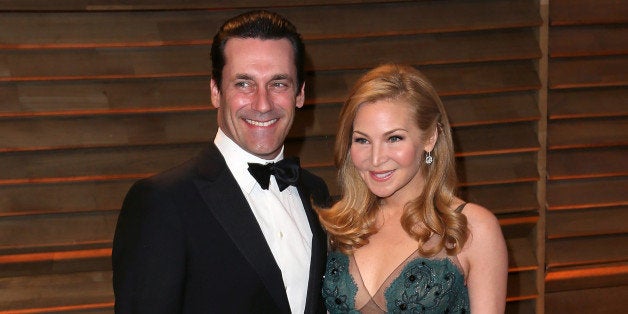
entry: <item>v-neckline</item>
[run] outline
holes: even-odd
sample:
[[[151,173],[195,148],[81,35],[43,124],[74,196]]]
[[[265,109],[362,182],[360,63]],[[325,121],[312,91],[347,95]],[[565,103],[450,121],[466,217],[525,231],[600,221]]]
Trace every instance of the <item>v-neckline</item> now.
[[[418,251],[418,249],[415,249],[392,270],[384,279],[379,285],[376,290],[374,294],[369,291],[368,287],[365,285],[362,274],[354,254],[351,254],[350,257],[355,265],[356,269],[356,273],[359,277],[359,281],[367,294],[372,301],[375,296],[379,293],[383,285],[389,281],[391,275],[396,274],[400,267],[404,267],[407,265],[407,261],[415,255]]]

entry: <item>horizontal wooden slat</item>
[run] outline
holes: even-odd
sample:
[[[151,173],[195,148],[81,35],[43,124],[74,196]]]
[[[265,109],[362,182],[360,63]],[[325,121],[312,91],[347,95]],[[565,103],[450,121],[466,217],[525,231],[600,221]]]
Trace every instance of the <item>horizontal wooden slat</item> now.
[[[548,116],[550,120],[558,119],[615,116],[628,116],[628,89],[621,87],[619,88],[601,88],[577,90],[554,90],[549,92]]]
[[[527,59],[538,59],[541,55],[533,34],[532,29],[517,30],[507,31],[493,31],[466,33],[434,34],[411,36],[367,38],[349,40],[317,41],[306,43],[307,51],[315,62],[313,67],[320,70],[370,68],[392,60],[396,62],[420,65],[514,60]]]
[[[547,213],[547,222],[546,231],[548,239],[553,239],[611,234],[615,234],[628,233],[628,226],[626,223],[628,220],[628,206],[620,206],[618,207],[592,208],[586,209],[567,210],[551,211]]]
[[[605,55],[624,54],[628,53],[628,29],[625,25],[595,26],[573,27],[555,27],[551,28],[549,42],[550,40],[550,57],[567,57],[588,56]]]
[[[515,301],[511,301],[506,303],[505,313],[508,314],[531,313],[534,313],[535,311],[536,304],[535,299],[526,299],[528,300]]]
[[[13,254],[0,255],[0,278],[5,277],[15,277],[30,276],[48,274],[63,274],[77,272],[111,270],[111,248],[104,248],[100,249],[83,250],[65,251],[57,251],[33,253]]]
[[[210,69],[209,54],[209,46],[170,46],[166,47],[142,48],[117,48],[57,50],[36,50],[30,51],[0,50],[0,60],[5,60],[0,65],[0,81],[25,81],[58,80],[124,78],[145,78],[164,77],[209,76]]]
[[[546,243],[546,264],[549,269],[559,267],[576,266],[590,264],[599,264],[628,261],[628,246],[625,244],[628,239],[628,234],[619,234],[615,235],[609,235],[590,237],[585,237],[569,238],[548,240]]]
[[[42,118],[17,119],[0,121],[0,151],[31,149],[74,148],[78,147],[151,144],[166,143],[205,142],[215,133],[217,128],[216,124],[215,111],[200,114],[195,112],[168,114],[158,114],[113,116],[57,117],[48,119]]]
[[[501,63],[485,63],[456,65],[424,66],[418,67],[429,79],[438,91],[439,95],[446,96],[497,93],[502,92],[535,90],[540,88],[540,82],[531,61],[513,61]],[[313,77],[309,77],[306,86],[306,97],[318,103],[344,102],[353,84],[365,71],[325,71],[317,72]]]
[[[209,80],[205,77],[195,77],[193,78],[165,78],[145,80],[69,81],[0,83],[0,117],[14,117],[40,115],[72,115],[101,114],[121,112],[140,112],[184,110],[189,111],[208,110],[212,109],[209,93]]]
[[[628,181],[627,177],[611,177],[609,178],[604,178],[580,180],[563,180],[549,181],[547,187],[547,199],[548,209],[553,210],[600,207],[627,205],[628,201],[626,198],[626,191],[628,191]]]
[[[564,149],[579,148],[602,147],[628,145],[628,116],[624,117],[599,118],[595,119],[580,119],[558,120],[551,121],[548,125],[548,149]]]
[[[0,296],[0,310],[20,314],[19,310],[38,309],[42,312],[53,312],[73,309],[77,307],[87,310],[92,309],[111,308],[113,304],[112,275],[111,271],[96,271],[92,272],[79,272],[72,274],[58,274],[35,276],[13,277],[0,278],[0,284],[3,288],[3,292]]]
[[[501,153],[530,152],[538,151],[539,147],[533,123],[511,123],[513,124],[491,125],[476,127],[457,128],[454,132],[454,145],[456,150],[463,156],[474,156]]]
[[[11,180],[65,177],[96,176],[104,177],[125,174],[134,174],[153,173],[176,165],[196,155],[206,144],[201,144],[148,146],[132,147],[119,147],[98,149],[58,150],[0,154],[0,179],[8,184]],[[61,167],[57,165],[69,165]]]
[[[549,0],[550,26],[571,25],[596,24],[621,23],[628,23],[628,6],[624,1],[610,0]]]
[[[518,93],[506,93],[482,95],[460,96],[448,97],[442,98],[449,119],[451,124],[455,126],[466,126],[486,124],[528,121],[534,121],[539,120],[540,115],[536,101],[536,97],[533,92],[522,92]]]
[[[47,0],[1,0],[0,6],[3,10],[18,11],[97,11],[146,10],[169,10],[192,9],[213,9],[259,7],[259,2],[252,0],[187,0],[184,2],[174,2],[166,0],[135,0],[129,3],[121,3],[120,1],[102,0],[63,0],[51,5]],[[298,3],[301,5],[338,4],[346,4],[372,2],[375,0],[303,0]],[[265,2],[265,7],[280,6],[289,6],[294,5],[294,2],[289,0],[272,0]],[[391,0],[376,0],[378,2],[386,2]]]
[[[104,12],[22,13],[16,12],[0,13],[0,29],[7,30],[0,35],[0,47],[21,49],[79,47],[148,46],[209,43],[213,34],[223,21],[238,14],[240,10],[219,10],[181,11],[179,7],[176,11],[136,11]],[[537,12],[525,1],[485,1],[481,2],[418,2],[387,4],[378,3],[347,6],[311,6],[305,10],[301,7],[272,9],[285,16],[295,24],[305,40],[315,39],[382,36],[393,34],[415,34],[539,26],[541,21]],[[379,16],[375,21],[371,16]]]
[[[510,154],[487,156],[472,156],[461,158],[457,161],[459,165],[459,179],[466,185],[471,184],[476,185],[509,183],[527,181],[537,181],[539,177],[536,165],[537,159],[535,153],[527,153],[523,154]]]
[[[66,214],[43,215],[16,217],[5,217],[0,220],[0,252],[6,251],[23,250],[39,247],[61,246],[69,244],[76,245],[95,243],[110,243],[112,238],[119,211],[103,211],[101,212],[93,212]]]
[[[0,185],[0,216],[8,216],[41,213],[96,211],[119,209],[125,195],[132,183],[141,178],[130,178],[125,180],[83,181],[52,183],[37,183],[14,185]]]
[[[626,301],[628,298],[628,285],[621,285],[621,286],[580,290],[571,290],[567,291],[546,293],[545,300],[545,313],[623,313],[626,309]]]
[[[532,271],[526,272],[509,273],[507,281],[507,301],[514,301],[527,300],[536,298],[538,295],[536,288],[535,281],[536,272]]]
[[[435,67],[419,67],[437,89],[440,95],[446,96],[455,95],[497,93],[504,92],[538,90],[541,86],[534,66],[531,61],[524,61],[516,62],[495,62],[482,64],[460,65],[454,65]]]
[[[549,63],[549,85],[551,89],[576,88],[614,86],[624,86],[628,85],[628,70],[628,56],[602,56],[604,57],[586,58],[581,57],[577,58],[551,59]]]
[[[114,302],[107,302],[103,303],[86,304],[72,305],[68,305],[51,307],[43,308],[31,308],[16,310],[4,311],[0,311],[0,314],[21,314],[44,313],[79,313],[102,314],[110,314],[114,312]]]
[[[538,213],[524,212],[526,213],[508,214],[504,214],[497,216],[503,233],[505,237],[510,238],[526,238],[530,237],[534,230],[538,222],[539,218]]]
[[[97,12],[65,12],[61,13],[39,12],[26,13],[10,12],[0,13],[0,27],[7,31],[0,34],[0,48],[7,49],[22,49],[83,48],[105,47],[158,46],[184,44],[210,44],[212,33],[217,30],[222,22],[235,12],[221,11],[175,11]],[[175,33],[172,29],[180,31]]]
[[[597,288],[625,285],[628,280],[628,262],[623,262],[592,266],[567,267],[550,271],[546,275],[545,279],[547,292],[553,292]]]
[[[479,204],[489,209],[496,214],[509,214],[523,212],[533,212],[538,210],[539,206],[536,196],[536,186],[535,182],[523,182],[519,183],[492,185],[464,186],[461,190],[461,195],[465,200]]]
[[[617,147],[588,149],[553,150],[548,152],[547,167],[548,177],[552,180],[589,178],[596,177],[623,176],[628,176],[628,146]]]
[[[536,244],[531,242],[526,238],[506,238],[506,242],[508,250],[509,272],[515,272],[530,271],[538,269],[538,264],[534,253]]]

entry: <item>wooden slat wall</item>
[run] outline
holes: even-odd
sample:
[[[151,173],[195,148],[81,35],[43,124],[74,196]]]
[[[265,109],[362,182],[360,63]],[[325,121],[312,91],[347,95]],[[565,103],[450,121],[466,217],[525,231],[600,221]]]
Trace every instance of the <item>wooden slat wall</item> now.
[[[623,313],[628,305],[628,199],[628,2],[603,0],[550,0],[548,127],[548,187],[547,191],[546,290],[545,309],[546,313]]]
[[[209,45],[214,31],[226,18],[258,5],[256,1],[158,1],[68,0],[51,2],[42,0],[0,0],[0,288],[0,312],[111,312],[113,304],[109,258],[114,227],[122,199],[131,182],[177,164],[192,156],[212,138],[216,129],[215,114],[209,99]],[[539,172],[539,138],[545,136],[537,127],[540,118],[538,61],[542,56],[537,34],[542,22],[536,0],[444,1],[301,1],[269,0],[266,5],[292,19],[304,36],[309,56],[306,106],[299,111],[287,144],[287,152],[300,155],[305,166],[325,178],[334,193],[338,192],[332,160],[333,141],[340,107],[350,85],[364,72],[386,60],[413,64],[426,73],[442,95],[454,128],[463,196],[496,212],[508,241],[510,262],[507,313],[533,313],[543,296],[538,294],[538,274],[545,268],[536,261],[540,246],[535,232],[545,201],[537,199],[540,180],[546,175]],[[602,122],[610,135],[620,134],[626,109],[618,105],[614,117],[587,117],[590,128]],[[577,185],[621,183],[621,177],[611,175],[588,179],[559,181],[552,191]],[[607,145],[593,150],[613,160],[622,161],[623,147]],[[625,98],[625,90],[612,88],[586,91],[608,99]],[[610,67],[623,62],[620,56],[606,56],[592,64]],[[623,214],[621,203],[603,208],[610,214]],[[618,173],[624,166],[598,165],[602,171]],[[593,219],[591,213],[575,211],[572,219]],[[609,218],[604,225],[613,230],[624,228]],[[573,135],[572,120],[561,121],[567,133]],[[588,158],[586,152],[574,151],[567,158]],[[610,243],[623,234],[615,233],[603,243]],[[615,195],[621,197],[622,185],[617,185]],[[613,35],[622,38],[621,29]],[[566,229],[561,235],[574,234]],[[582,232],[596,232],[592,227]]]

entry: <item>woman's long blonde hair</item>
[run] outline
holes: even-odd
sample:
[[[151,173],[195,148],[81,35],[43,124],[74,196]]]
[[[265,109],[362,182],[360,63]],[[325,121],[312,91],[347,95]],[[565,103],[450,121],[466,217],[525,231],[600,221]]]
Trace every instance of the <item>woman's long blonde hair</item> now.
[[[419,252],[424,255],[431,256],[445,249],[448,254],[453,255],[458,253],[466,241],[468,234],[466,217],[452,207],[457,181],[455,170],[454,153],[450,127],[443,105],[434,88],[424,75],[411,66],[386,64],[369,71],[357,81],[341,111],[335,146],[335,165],[339,169],[338,178],[342,191],[342,198],[329,209],[317,209],[322,225],[328,231],[331,248],[347,253],[367,244],[369,236],[377,232],[375,222],[378,209],[378,197],[371,192],[359,175],[350,158],[350,151],[354,119],[361,104],[375,102],[381,100],[397,100],[408,104],[425,141],[437,130],[439,134],[431,154],[434,159],[432,164],[422,163],[420,170],[425,182],[423,191],[417,191],[417,197],[406,205],[401,220],[403,229],[418,242]],[[423,246],[433,235],[441,236],[440,243],[427,249]]]

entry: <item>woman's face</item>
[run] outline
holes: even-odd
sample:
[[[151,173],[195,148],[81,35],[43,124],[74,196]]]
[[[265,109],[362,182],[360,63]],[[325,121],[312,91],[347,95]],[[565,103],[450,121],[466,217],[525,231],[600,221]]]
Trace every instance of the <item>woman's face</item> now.
[[[423,153],[425,146],[422,140],[422,134],[408,105],[401,100],[381,100],[376,102],[361,104],[357,112],[354,121],[350,154],[351,160],[371,192],[383,199],[404,204],[420,195],[424,183],[420,170]]]

